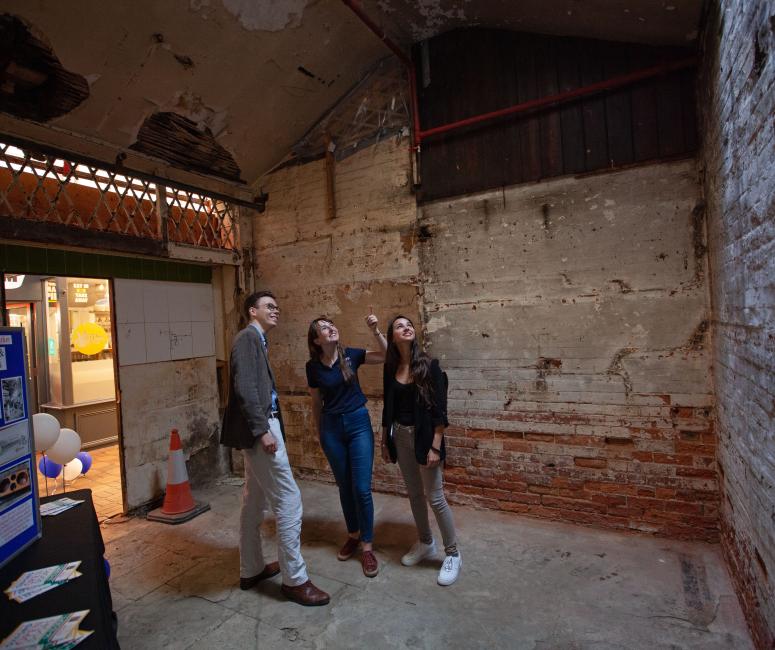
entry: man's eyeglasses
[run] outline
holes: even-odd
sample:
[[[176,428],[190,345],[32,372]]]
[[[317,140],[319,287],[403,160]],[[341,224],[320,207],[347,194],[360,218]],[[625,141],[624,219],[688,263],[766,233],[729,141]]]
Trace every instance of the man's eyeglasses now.
[[[263,305],[267,310],[268,311],[274,313],[278,313],[280,312],[280,308],[275,304],[271,303],[267,303]],[[254,309],[258,310],[260,307],[259,305],[255,305],[250,309]]]

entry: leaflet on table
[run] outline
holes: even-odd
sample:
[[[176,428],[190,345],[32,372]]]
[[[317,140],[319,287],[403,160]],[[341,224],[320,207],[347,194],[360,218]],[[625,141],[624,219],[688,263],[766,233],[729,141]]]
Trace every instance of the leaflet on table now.
[[[63,584],[81,575],[77,570],[81,562],[77,561],[26,572],[10,585],[5,591],[9,598],[21,603]]]
[[[90,610],[81,610],[81,611],[54,616],[21,623],[0,645],[0,649],[7,650],[28,650],[32,648],[43,650],[65,650],[74,647],[94,632],[82,630],[78,627]]]
[[[65,511],[85,501],[81,500],[75,500],[65,497],[40,505],[40,512],[42,516],[53,516]]]

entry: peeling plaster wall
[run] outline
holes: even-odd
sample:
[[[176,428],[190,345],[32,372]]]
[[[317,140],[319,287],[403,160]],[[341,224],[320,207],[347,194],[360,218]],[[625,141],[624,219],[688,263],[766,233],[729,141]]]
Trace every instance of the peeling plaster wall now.
[[[705,139],[702,155],[707,205],[712,296],[713,362],[717,399],[718,451],[722,495],[721,510],[722,543],[742,605],[759,648],[775,648],[775,394],[775,259],[773,241],[775,234],[775,121],[775,6],[772,2],[754,3],[737,0],[710,2],[709,19],[705,29],[700,102]]]
[[[717,490],[710,378],[702,212],[698,211],[699,191],[694,163],[686,161],[520,186],[424,206],[419,229],[427,234],[420,252],[426,322],[433,354],[441,359],[450,379],[450,456],[446,478],[454,500],[540,516],[690,538],[717,538]]]
[[[270,335],[270,356],[280,390],[291,464],[301,475],[333,480],[312,425],[304,366],[309,357],[305,338],[310,320],[325,313],[339,325],[344,344],[375,349],[373,339],[363,320],[372,306],[385,330],[388,316],[400,311],[419,321],[417,290],[418,256],[410,244],[416,218],[416,205],[410,190],[408,145],[405,139],[399,142],[389,140],[363,150],[336,165],[336,218],[327,220],[325,161],[287,168],[269,176],[264,187],[270,197],[266,212],[255,219],[255,238],[258,269],[256,289],[269,288],[275,292],[282,310],[280,324]],[[361,384],[367,396],[376,432],[381,416],[381,366],[367,366],[359,372]],[[396,468],[376,463],[375,487],[391,490],[398,490],[400,481]]]
[[[211,285],[122,279],[115,281],[116,325],[118,337],[118,370],[122,432],[121,438],[127,507],[131,510],[146,505],[161,496],[165,492],[170,430],[176,427],[181,435],[191,485],[204,483],[227,472],[228,456],[218,444],[220,425],[216,363],[213,293]]]
[[[224,474],[226,469],[218,443],[220,428],[216,377],[215,356],[201,358],[119,367],[119,379],[122,397],[121,407],[127,507],[131,509],[145,505],[161,496],[166,488],[167,464],[170,429],[177,428],[181,436],[190,480],[194,486]]]
[[[694,162],[686,161],[509,188],[423,206],[419,214],[407,184],[409,162],[405,149],[384,143],[362,151],[336,166],[337,218],[325,219],[325,170],[323,161],[290,168],[269,176],[269,209],[255,221],[260,286],[274,289],[283,309],[283,325],[271,335],[271,354],[282,392],[292,463],[300,474],[331,478],[311,425],[304,375],[306,328],[311,317],[328,312],[342,328],[346,342],[359,345],[370,342],[360,322],[372,303],[384,326],[397,311],[422,312],[428,343],[450,373],[449,462],[445,477],[453,501],[553,518],[704,540],[716,540],[718,499],[708,345],[708,311],[703,217]],[[377,425],[381,406],[379,369],[368,368],[361,375]],[[399,475],[375,461],[375,488],[402,491]]]

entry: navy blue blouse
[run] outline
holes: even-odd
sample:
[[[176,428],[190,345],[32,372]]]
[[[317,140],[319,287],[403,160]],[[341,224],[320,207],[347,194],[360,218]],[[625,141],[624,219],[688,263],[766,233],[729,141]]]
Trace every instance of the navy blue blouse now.
[[[308,361],[306,365],[307,381],[310,388],[319,388],[323,403],[322,412],[329,414],[339,414],[351,412],[365,405],[367,400],[360,387],[357,375],[358,368],[365,362],[366,349],[344,348],[345,355],[355,376],[349,384],[345,382],[341,371],[339,358],[330,369],[318,359]]]

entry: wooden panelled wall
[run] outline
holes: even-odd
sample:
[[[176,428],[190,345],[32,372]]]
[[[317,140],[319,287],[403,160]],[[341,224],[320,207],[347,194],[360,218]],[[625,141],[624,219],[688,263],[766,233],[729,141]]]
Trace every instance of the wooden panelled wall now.
[[[697,146],[694,100],[694,69],[688,69],[531,114],[508,117],[427,139],[422,144],[420,201],[426,201],[545,178],[580,173],[693,153]],[[414,51],[418,81],[421,128],[426,129],[537,98],[561,92],[693,54],[691,49],[665,48],[573,38],[535,35],[500,30],[466,29],[446,33],[429,40],[427,65],[423,66],[420,44]]]

